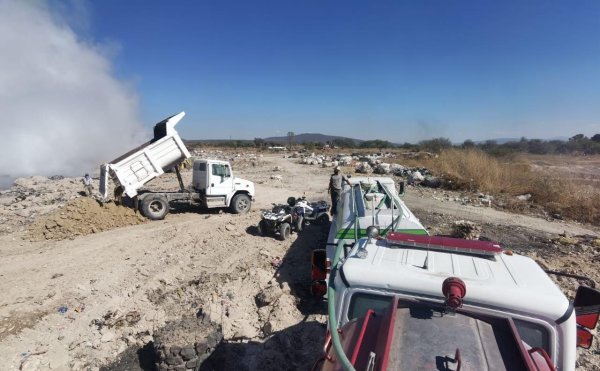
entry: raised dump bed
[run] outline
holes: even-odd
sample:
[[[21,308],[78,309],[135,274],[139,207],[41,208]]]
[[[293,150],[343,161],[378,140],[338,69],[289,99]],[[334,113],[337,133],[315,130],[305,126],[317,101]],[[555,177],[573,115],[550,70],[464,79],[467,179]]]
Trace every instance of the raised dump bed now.
[[[153,139],[109,162],[101,165],[100,192],[103,198],[108,198],[108,181],[109,175],[118,182],[124,195],[133,198],[144,185],[180,163],[191,156],[174,127],[185,115],[185,111],[157,123],[154,127],[154,135]]]

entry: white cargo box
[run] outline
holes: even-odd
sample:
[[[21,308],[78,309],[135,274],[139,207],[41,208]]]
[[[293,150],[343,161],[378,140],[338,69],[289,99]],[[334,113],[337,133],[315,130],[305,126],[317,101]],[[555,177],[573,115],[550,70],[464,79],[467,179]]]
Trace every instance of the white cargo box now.
[[[104,199],[108,198],[108,182],[109,174],[123,189],[123,194],[132,197],[136,196],[140,188],[153,179],[190,157],[189,153],[182,140],[174,128],[177,123],[185,116],[185,112],[181,112],[156,124],[154,128],[154,139],[136,148],[114,160],[101,166],[101,174],[99,191]]]

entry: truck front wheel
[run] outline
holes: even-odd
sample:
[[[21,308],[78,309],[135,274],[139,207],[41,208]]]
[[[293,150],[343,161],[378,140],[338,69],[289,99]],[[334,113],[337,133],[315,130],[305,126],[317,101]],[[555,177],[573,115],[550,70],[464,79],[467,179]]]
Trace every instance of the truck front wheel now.
[[[148,218],[152,220],[163,220],[169,211],[169,205],[168,201],[164,196],[158,195],[149,195],[143,199],[141,206],[141,210],[143,214]]]
[[[250,210],[251,206],[251,200],[249,196],[245,194],[239,194],[235,196],[234,196],[231,202],[230,207],[232,213],[239,214],[246,213]]]

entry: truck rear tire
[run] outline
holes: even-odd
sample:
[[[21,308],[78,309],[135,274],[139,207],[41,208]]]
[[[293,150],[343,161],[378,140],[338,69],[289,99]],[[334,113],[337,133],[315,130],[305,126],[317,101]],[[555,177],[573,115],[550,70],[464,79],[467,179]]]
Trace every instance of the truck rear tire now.
[[[165,196],[157,195],[148,195],[142,200],[141,207],[142,214],[148,218],[152,220],[163,220],[169,211],[169,205],[168,201]]]
[[[239,195],[234,196],[230,204],[230,208],[232,213],[237,214],[241,214],[246,213],[250,210],[251,206],[251,200],[249,196],[245,194],[237,194]]]

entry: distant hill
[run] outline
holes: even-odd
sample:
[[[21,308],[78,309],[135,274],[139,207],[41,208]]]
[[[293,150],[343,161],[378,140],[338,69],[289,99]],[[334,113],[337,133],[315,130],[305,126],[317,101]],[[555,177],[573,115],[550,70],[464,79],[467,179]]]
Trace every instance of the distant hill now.
[[[304,133],[295,135],[293,139],[294,143],[301,143],[305,142],[320,143],[324,144],[332,141],[337,139],[342,140],[352,140],[358,143],[362,142],[363,140],[339,136],[326,135],[317,133]],[[280,137],[273,137],[263,138],[265,142],[282,143],[288,143],[288,136],[282,136]]]

